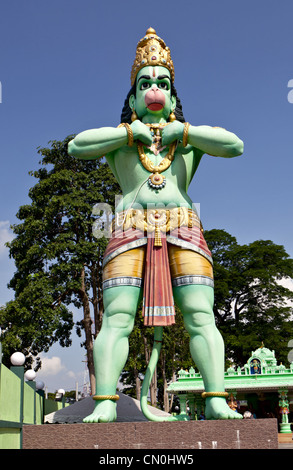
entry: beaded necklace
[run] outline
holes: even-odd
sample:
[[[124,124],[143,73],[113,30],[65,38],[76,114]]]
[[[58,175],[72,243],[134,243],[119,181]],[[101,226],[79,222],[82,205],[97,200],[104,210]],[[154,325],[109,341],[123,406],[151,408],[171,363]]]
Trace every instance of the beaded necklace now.
[[[159,165],[155,165],[150,159],[144,152],[143,144],[139,142],[137,144],[138,148],[139,158],[144,168],[153,174],[149,176],[148,181],[150,188],[155,189],[161,189],[165,187],[166,183],[166,178],[161,173],[169,168],[171,164],[174,159],[177,143],[175,140],[170,146],[169,152],[163,159]],[[161,135],[160,130],[168,124],[168,123],[164,124],[145,124],[150,128],[153,138],[153,143],[150,149],[156,155],[166,147],[161,148]]]

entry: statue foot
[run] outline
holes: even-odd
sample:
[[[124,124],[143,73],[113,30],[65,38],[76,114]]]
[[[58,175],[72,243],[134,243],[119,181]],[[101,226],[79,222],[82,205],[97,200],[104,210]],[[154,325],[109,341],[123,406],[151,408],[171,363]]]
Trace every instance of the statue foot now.
[[[83,419],[84,424],[85,423],[106,423],[115,421],[117,417],[116,408],[116,403],[111,400],[104,400],[96,403],[95,409],[94,409],[93,413]]]
[[[206,400],[205,412],[205,416],[207,420],[216,419],[243,419],[242,415],[234,411],[229,407],[224,398],[218,397],[207,397]]]
[[[171,421],[189,421],[190,419],[190,417],[185,413],[181,413],[181,414],[174,416],[171,418],[168,419]]]

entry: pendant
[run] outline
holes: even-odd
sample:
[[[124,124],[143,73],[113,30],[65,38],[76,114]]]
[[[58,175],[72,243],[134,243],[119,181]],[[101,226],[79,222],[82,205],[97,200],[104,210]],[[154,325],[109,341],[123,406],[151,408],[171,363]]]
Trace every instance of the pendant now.
[[[150,126],[150,129],[152,137],[152,144],[149,148],[151,152],[155,154],[156,156],[166,148],[166,146],[161,146],[161,139],[162,141],[161,133],[161,129],[165,126],[154,127]]]
[[[148,179],[148,183],[151,189],[161,189],[165,187],[166,183],[166,178],[162,175],[158,173],[153,173]]]

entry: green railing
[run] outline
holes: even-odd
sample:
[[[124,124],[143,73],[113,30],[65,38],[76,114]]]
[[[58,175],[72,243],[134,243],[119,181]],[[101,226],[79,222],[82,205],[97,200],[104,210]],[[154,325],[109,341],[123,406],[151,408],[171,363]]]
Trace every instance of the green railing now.
[[[36,390],[36,381],[24,381],[24,366],[13,366],[9,369],[2,364],[2,360],[1,342],[0,345],[0,449],[22,449],[22,433],[23,425],[32,424],[43,424],[44,420],[44,416],[65,406],[64,396],[61,402],[46,399],[43,390]]]

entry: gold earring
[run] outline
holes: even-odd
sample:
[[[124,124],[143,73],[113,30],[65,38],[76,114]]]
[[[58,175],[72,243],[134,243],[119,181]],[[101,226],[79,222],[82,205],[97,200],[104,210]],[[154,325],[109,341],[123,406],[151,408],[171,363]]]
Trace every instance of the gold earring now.
[[[133,107],[131,118],[132,123],[133,122],[138,119],[138,117]]]
[[[172,111],[170,115],[169,116],[169,121],[172,122],[176,120],[176,117],[173,111]]]

